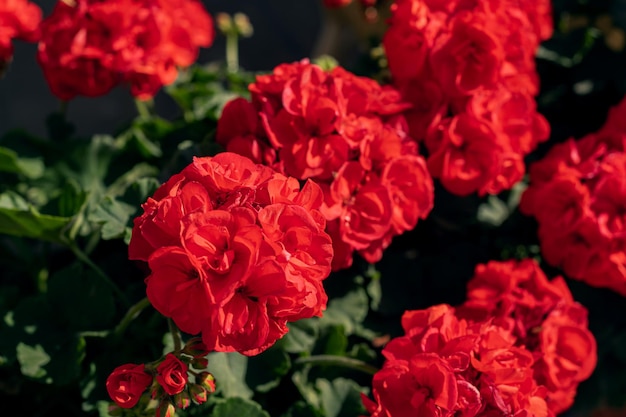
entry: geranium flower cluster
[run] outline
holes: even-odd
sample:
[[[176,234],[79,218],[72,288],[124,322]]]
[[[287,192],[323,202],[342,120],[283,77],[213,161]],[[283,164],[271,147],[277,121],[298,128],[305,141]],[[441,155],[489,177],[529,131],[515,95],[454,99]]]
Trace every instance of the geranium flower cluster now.
[[[534,260],[491,262],[478,265],[468,287],[467,302],[456,308],[446,304],[436,305],[424,310],[406,311],[402,318],[404,335],[391,340],[383,349],[385,364],[373,377],[372,392],[373,399],[363,396],[364,404],[372,417],[423,416],[490,416],[553,416],[571,406],[578,384],[589,377],[595,367],[597,358],[595,338],[587,329],[587,309],[574,301],[564,280],[559,276],[550,282]]]
[[[167,354],[162,358],[151,364],[135,364],[129,363],[116,367],[108,377],[106,383],[107,392],[115,404],[108,410],[115,415],[120,415],[114,411],[116,407],[127,409],[138,407],[148,412],[153,406],[156,417],[167,415],[173,417],[175,409],[185,409],[190,406],[192,402],[199,405],[205,403],[211,393],[215,392],[215,380],[212,374],[203,370],[209,365],[206,356],[209,352],[199,338],[191,338],[180,352]]]
[[[250,86],[251,102],[239,97],[226,105],[218,124],[216,139],[226,150],[243,154],[278,171],[301,180],[312,179],[321,186],[324,194],[324,204],[321,210],[327,221],[327,231],[332,238],[334,250],[333,269],[337,270],[351,266],[355,250],[369,262],[378,262],[394,236],[415,228],[418,220],[427,217],[433,205],[433,183],[424,160],[418,153],[416,143],[408,136],[406,122],[401,112],[408,107],[394,88],[380,85],[371,79],[354,75],[339,67],[326,71],[304,59],[300,62],[278,65],[271,74],[259,76]]]
[[[480,195],[493,194],[509,189],[523,177],[525,170],[524,157],[549,136],[549,126],[544,117],[537,112],[535,98],[539,88],[534,58],[540,41],[548,38],[552,31],[551,6],[549,0],[502,1],[440,0],[396,0],[391,7],[392,13],[383,43],[393,83],[413,106],[407,113],[411,135],[424,144],[428,152],[428,168],[447,190],[461,196],[476,192]]]
[[[562,269],[566,275],[596,287],[608,288],[626,297],[626,122],[626,98],[620,104],[612,108],[606,121],[602,128],[577,140],[572,138],[553,146],[541,160],[531,164],[529,185],[522,196],[520,203],[520,212],[534,217],[538,224],[538,235],[542,254],[547,262]]]
[[[164,183],[143,205],[143,214],[135,218],[129,249],[129,259],[147,261],[151,274],[145,279],[148,298],[157,311],[173,320],[180,330],[192,335],[199,334],[209,350],[227,352],[236,351],[246,355],[255,355],[268,348],[288,331],[287,322],[321,315],[326,306],[327,297],[321,282],[331,273],[332,241],[325,231],[325,219],[319,211],[323,198],[321,188],[309,180],[302,188],[297,180],[283,175],[240,155],[225,152],[212,157],[196,157],[190,165]]]
[[[214,33],[212,19],[199,0],[59,0],[50,15],[41,24],[41,38],[37,58],[52,92],[63,100],[69,100],[79,95],[92,97],[106,94],[115,87],[122,84],[130,85],[131,94],[140,99],[148,99],[154,96],[162,86],[170,84],[176,79],[179,67],[189,66],[197,59],[199,47],[207,47],[212,44]]]
[[[30,42],[34,42],[38,40],[39,32],[39,25],[42,18],[42,11],[37,5],[27,0],[5,0],[0,3],[0,76],[5,66],[12,60],[14,49],[12,39],[17,39]]]

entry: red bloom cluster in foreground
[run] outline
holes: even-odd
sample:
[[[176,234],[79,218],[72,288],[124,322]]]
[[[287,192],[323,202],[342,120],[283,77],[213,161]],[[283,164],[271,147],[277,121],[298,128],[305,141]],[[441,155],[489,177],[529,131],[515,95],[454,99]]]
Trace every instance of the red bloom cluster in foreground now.
[[[416,143],[407,134],[406,122],[401,112],[408,107],[394,88],[380,85],[371,79],[354,75],[339,67],[326,71],[304,60],[296,63],[278,65],[271,74],[258,76],[250,88],[252,102],[239,98],[227,104],[219,121],[216,138],[228,151],[243,154],[257,162],[269,165],[278,171],[301,180],[312,179],[321,186],[324,194],[323,214],[328,222],[327,231],[332,236],[334,251],[333,270],[349,267],[355,250],[369,262],[377,262],[394,236],[414,228],[418,220],[427,217],[433,205],[433,183],[423,158],[418,155]]]
[[[372,417],[429,416],[436,417],[461,416],[465,417],[484,416],[553,416],[571,406],[578,384],[589,377],[595,367],[597,355],[595,339],[587,329],[587,309],[574,301],[563,279],[559,277],[550,282],[534,260],[493,262],[477,266],[474,276],[468,286],[468,301],[457,308],[446,305],[437,305],[424,310],[406,311],[401,321],[405,334],[390,341],[382,351],[386,359],[383,368],[373,377],[373,400],[363,396],[364,404]]]
[[[42,11],[37,5],[26,0],[3,0],[0,4],[0,75],[2,72],[2,68],[13,59],[13,39],[18,39],[30,42],[38,41],[39,31],[39,25],[42,18]]]
[[[497,193],[509,189],[524,176],[524,157],[549,136],[549,126],[544,117],[537,113],[534,97],[539,90],[534,58],[539,42],[549,37],[552,30],[551,6],[549,0],[502,1],[446,0],[397,0],[392,6],[392,15],[383,42],[393,83],[414,106],[407,112],[411,135],[424,143],[428,151],[428,168],[447,190],[458,195]]]
[[[562,268],[566,276],[583,281],[593,286],[611,289],[626,297],[626,122],[626,98],[619,105],[611,109],[607,120],[601,129],[578,140],[571,138],[563,143],[554,145],[543,159],[530,166],[530,182],[520,201],[521,212],[534,217],[538,223],[538,234],[542,253],[548,263]]]
[[[138,405],[146,392],[152,400],[159,400],[155,413],[157,417],[164,415],[161,411],[187,408],[191,403],[202,404],[206,402],[209,394],[215,392],[215,381],[213,375],[203,370],[209,364],[205,356],[209,353],[205,345],[196,338],[191,338],[178,354],[168,353],[161,359],[149,365],[128,363],[115,368],[108,377],[106,383],[107,392],[117,407],[129,409]],[[189,377],[190,372],[194,376],[192,381]],[[191,368],[197,368],[194,372]]]
[[[38,59],[52,92],[65,101],[80,95],[93,97],[103,95],[119,84],[129,84],[133,95],[141,99],[148,99],[155,95],[162,86],[170,84],[176,79],[179,67],[185,67],[194,63],[198,55],[198,48],[211,46],[214,35],[212,20],[199,1],[195,0],[74,0],[58,2],[53,11],[42,23]]]
[[[241,155],[225,152],[213,157],[198,157],[181,172],[173,176],[142,205],[144,213],[135,219],[129,250],[129,259],[148,261],[151,273],[146,279],[148,298],[157,311],[173,320],[182,331],[191,334],[201,333],[207,348],[212,351],[236,351],[248,355],[255,355],[266,349],[287,332],[287,322],[321,315],[328,299],[321,282],[331,273],[332,241],[325,231],[325,220],[319,210],[324,198],[320,188],[310,180],[301,188],[298,180],[283,175],[266,166],[256,164]]]

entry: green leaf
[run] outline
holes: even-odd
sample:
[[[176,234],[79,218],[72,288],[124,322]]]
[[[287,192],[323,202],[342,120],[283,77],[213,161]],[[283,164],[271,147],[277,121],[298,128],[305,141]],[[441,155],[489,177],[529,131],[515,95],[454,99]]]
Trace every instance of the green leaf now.
[[[298,401],[292,405],[286,412],[281,415],[281,417],[321,417],[322,413],[317,410],[312,406],[303,401]]]
[[[158,175],[158,169],[151,165],[144,163],[140,163],[118,177],[115,182],[108,187],[106,191],[107,196],[116,197],[123,195],[128,189],[139,181],[146,178],[154,179],[155,176]]]
[[[213,352],[208,355],[209,365],[208,369],[214,376],[216,380],[216,388],[221,392],[224,397],[239,397],[248,399],[252,398],[253,392],[245,382],[248,365],[248,357],[235,352],[230,353],[218,352]]]
[[[161,157],[163,153],[160,145],[147,137],[146,133],[140,128],[136,127],[132,129],[132,134],[136,144],[141,154],[145,157],[152,157],[156,158]]]
[[[81,365],[85,357],[86,351],[86,343],[84,338],[75,334],[64,338],[61,344],[56,345],[54,350],[50,352],[52,359],[45,367],[47,374],[55,385],[66,385],[76,380],[81,372]]]
[[[261,405],[253,401],[240,398],[228,398],[228,399],[217,404],[214,408],[211,417],[270,417],[268,413],[262,409]]]
[[[311,369],[311,365],[307,365],[300,370],[294,372],[292,376],[292,381],[306,402],[317,410],[321,409],[321,400],[318,391],[313,384],[309,382],[309,374]]]
[[[42,158],[20,158],[16,152],[6,147],[0,147],[0,171],[21,174],[28,178],[33,179],[41,177],[44,171],[44,164]]]
[[[72,216],[78,213],[81,209],[86,201],[87,195],[86,191],[82,189],[76,181],[70,178],[69,177],[62,189],[58,201],[59,216]]]
[[[351,380],[343,378],[337,378],[331,382],[325,379],[317,379],[316,386],[320,393],[322,406],[325,413],[325,417],[351,417],[364,415],[366,411],[363,406],[360,393],[365,391],[357,384]]]
[[[30,346],[20,342],[17,346],[17,358],[20,364],[20,368],[23,375],[33,378],[40,379],[46,376],[47,372],[43,367],[50,362],[50,356],[45,351],[41,345]]]
[[[323,323],[340,324],[344,326],[345,332],[348,335],[354,334],[367,315],[369,308],[369,300],[366,291],[361,287],[357,287],[342,297],[335,298],[331,299],[325,312],[321,320]]]
[[[0,233],[14,236],[31,238],[55,242],[62,242],[62,233],[68,226],[73,219],[67,217],[54,216],[39,213],[38,210],[22,201],[15,200],[14,196],[7,196],[7,193],[0,196]]]
[[[98,277],[94,276],[84,269],[82,264],[76,262],[52,275],[49,279],[48,286],[48,295],[50,304],[56,316],[56,321],[63,324],[63,326],[76,331],[87,330],[95,330],[109,325],[115,313],[115,299],[109,286]]]
[[[121,199],[126,203],[137,208],[146,201],[148,197],[152,196],[162,183],[155,178],[151,177],[145,177],[137,180],[127,188],[125,193]]]
[[[330,324],[321,328],[320,334],[314,350],[314,354],[323,354],[343,356],[345,355],[348,344],[348,340],[343,324]]]
[[[246,383],[254,390],[260,392],[267,392],[279,385],[282,376],[286,375],[291,367],[291,362],[289,357],[285,351],[275,345],[260,354],[249,358],[246,376]]]
[[[288,323],[289,332],[281,339],[276,343],[288,353],[294,353],[311,352],[319,334],[319,319],[315,318],[311,318]]]
[[[132,206],[117,200],[109,196],[105,196],[100,202],[93,211],[88,214],[87,219],[102,226],[101,231],[102,239],[107,240],[118,238],[123,238],[125,234],[125,230],[133,214],[137,211],[138,207]]]

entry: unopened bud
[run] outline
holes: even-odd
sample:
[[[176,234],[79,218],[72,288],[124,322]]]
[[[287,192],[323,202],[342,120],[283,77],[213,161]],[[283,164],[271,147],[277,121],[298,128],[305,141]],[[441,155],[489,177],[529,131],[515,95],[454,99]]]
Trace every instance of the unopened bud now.
[[[207,390],[209,394],[215,392],[215,379],[211,373],[207,372],[203,372],[195,377],[197,385],[198,384]]]
[[[240,13],[236,13],[233,17],[234,26],[239,34],[243,37],[248,37],[252,36],[253,32],[253,28],[247,15]]]
[[[208,393],[206,389],[202,386],[197,384],[189,384],[189,391],[191,395],[192,400],[198,405],[202,404],[207,401],[208,397]]]
[[[195,337],[188,340],[182,352],[195,358],[205,356],[209,353],[209,350],[204,343],[200,337]]]
[[[169,400],[162,400],[157,407],[155,415],[157,417],[175,417],[175,408],[171,401]]]
[[[174,395],[174,403],[176,408],[181,409],[185,409],[191,405],[191,399],[190,394],[185,391],[183,391],[179,393]]]
[[[191,361],[191,365],[198,370],[207,368],[208,364],[208,358],[204,357],[196,357]]]
[[[233,22],[229,14],[221,12],[215,15],[216,24],[220,32],[227,34],[233,32]]]

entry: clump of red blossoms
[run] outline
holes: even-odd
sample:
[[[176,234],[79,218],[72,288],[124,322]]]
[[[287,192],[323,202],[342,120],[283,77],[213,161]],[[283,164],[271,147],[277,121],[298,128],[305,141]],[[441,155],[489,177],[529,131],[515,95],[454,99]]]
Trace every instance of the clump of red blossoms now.
[[[247,355],[255,355],[268,348],[288,331],[287,322],[321,315],[326,306],[327,297],[321,282],[330,274],[333,253],[331,239],[325,232],[326,221],[319,210],[324,197],[319,186],[309,180],[301,187],[299,181],[236,154],[225,152],[213,157],[198,157],[188,166],[165,183],[142,205],[144,213],[135,219],[129,250],[129,259],[146,261],[151,271],[146,279],[148,299],[161,314],[172,319],[183,332],[202,335],[202,340],[210,351],[237,352]]]
[[[92,97],[106,94],[113,88],[121,84],[129,84],[132,95],[140,99],[148,99],[154,96],[162,86],[170,84],[176,79],[179,67],[189,66],[197,59],[199,47],[208,47],[213,43],[214,32],[212,20],[198,0],[59,0],[50,16],[46,17],[41,26],[42,34],[37,57],[52,92],[62,100],[69,100],[79,95]]]
[[[538,224],[538,234],[542,254],[547,262],[562,269],[567,276],[597,287],[608,288],[626,297],[626,123],[626,99],[612,109],[604,125],[599,131],[587,135],[580,139],[571,138],[563,143],[554,145],[544,157],[530,166],[530,183],[522,196],[520,207],[521,212],[535,218]]]
[[[151,405],[149,400],[156,400],[156,405],[152,405],[157,417],[165,414],[160,413],[167,408],[172,416],[175,409],[185,409],[193,403],[198,405],[206,402],[209,395],[215,392],[215,380],[212,374],[203,370],[207,367],[208,363],[206,356],[209,352],[199,338],[191,338],[178,353],[168,353],[163,357],[150,364],[126,364],[116,367],[107,378],[106,385],[107,392],[115,404],[109,407],[109,411],[114,411],[118,408],[128,409],[135,408],[140,408],[145,412]]]
[[[439,0],[396,0],[391,7],[392,15],[383,42],[393,83],[413,106],[406,113],[411,135],[424,144],[428,152],[428,168],[449,192],[462,196],[476,192],[480,195],[493,194],[509,189],[523,177],[525,170],[524,157],[549,136],[549,124],[536,110],[535,96],[538,91],[538,78],[535,68],[535,53],[540,41],[548,38],[552,32],[551,6],[548,0],[507,1]]]
[[[578,383],[590,376],[596,362],[596,341],[587,328],[586,309],[573,300],[562,278],[549,281],[533,260],[524,261],[492,262],[478,266],[470,283],[467,303],[456,308],[446,305],[437,305],[424,310],[406,311],[402,318],[404,335],[391,340],[382,351],[386,362],[373,379],[372,399],[364,396],[363,401],[371,417],[426,416],[490,416],[553,416],[569,407]]]
[[[354,75],[338,66],[328,72],[305,60],[299,62],[280,65],[270,74],[260,76],[249,86],[251,102],[239,97],[226,105],[218,124],[216,139],[227,151],[240,153],[299,180],[312,179],[321,186],[324,196],[322,212],[327,221],[327,231],[332,238],[334,250],[333,269],[337,270],[351,266],[355,250],[369,262],[377,262],[394,237],[415,227],[418,221],[428,215],[433,205],[433,182],[423,158],[419,155],[416,142],[408,136],[407,127],[402,111],[409,107],[394,88],[380,85],[371,79]]]
[[[39,36],[39,25],[42,19],[42,11],[37,5],[27,0],[5,0],[0,3],[0,75],[2,74],[2,70],[12,59],[14,50],[12,40],[17,39],[32,42],[37,41]]]

